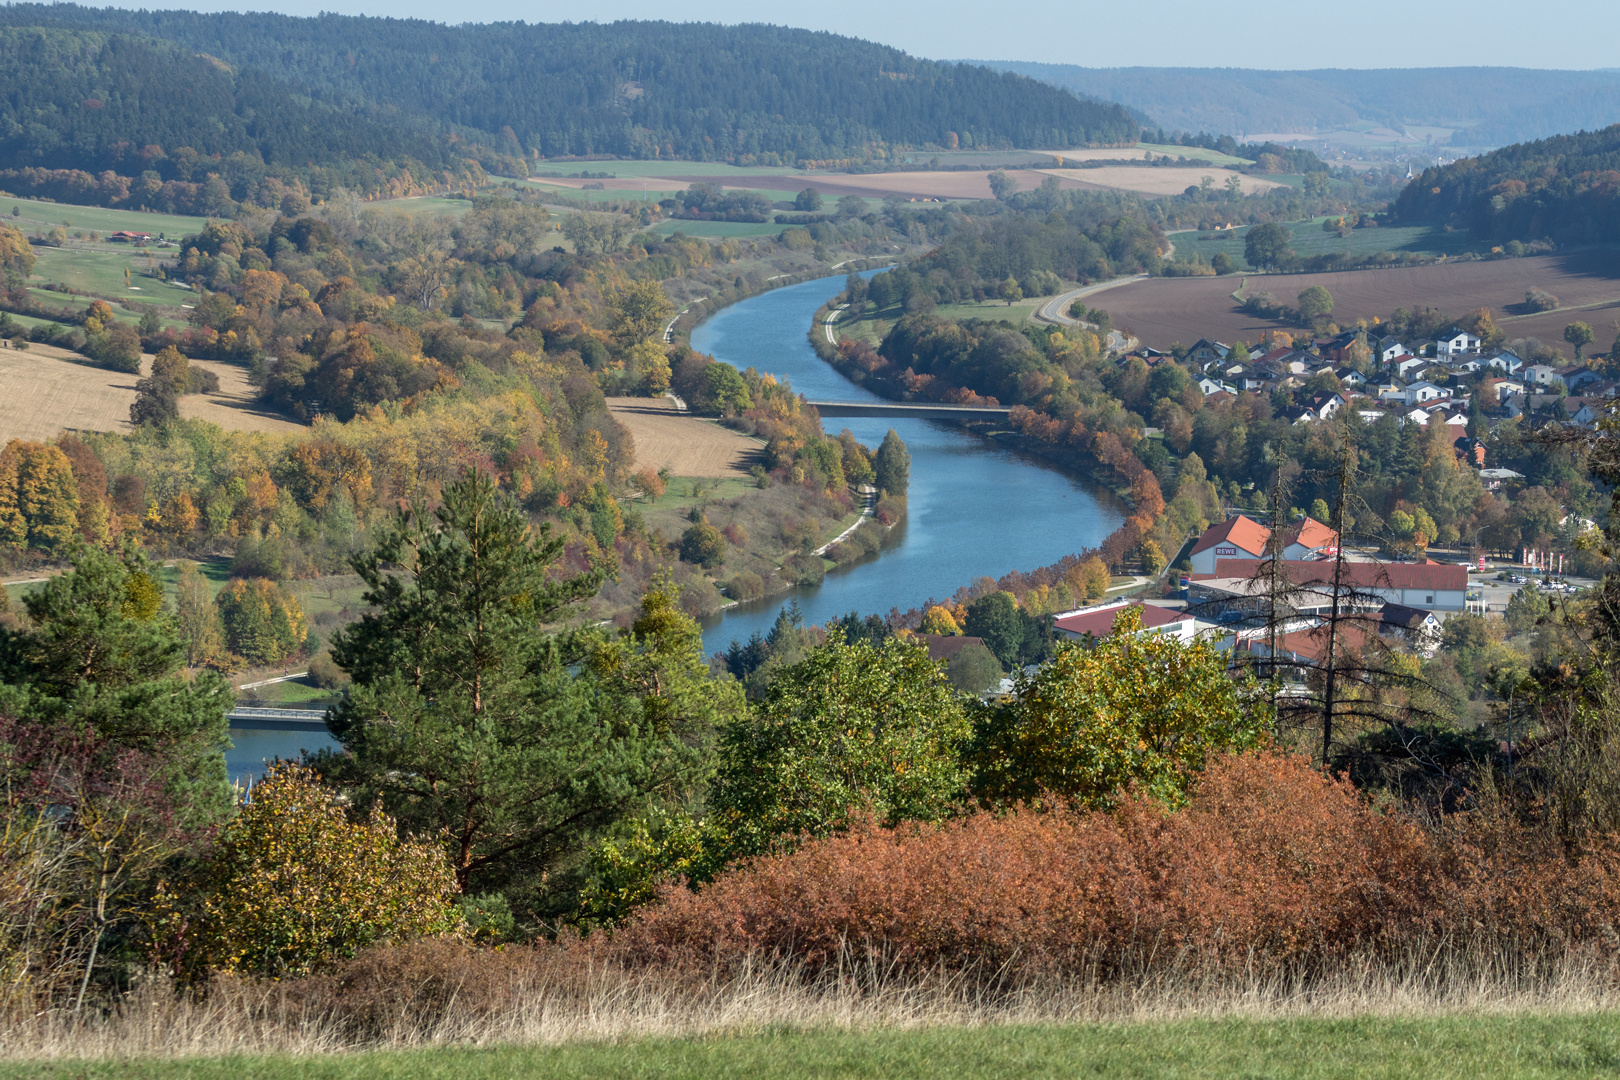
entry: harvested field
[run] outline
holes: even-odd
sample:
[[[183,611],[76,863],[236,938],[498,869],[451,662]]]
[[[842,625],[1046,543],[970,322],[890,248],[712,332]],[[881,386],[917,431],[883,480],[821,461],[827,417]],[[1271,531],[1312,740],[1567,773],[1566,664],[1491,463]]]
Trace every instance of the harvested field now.
[[[0,349],[0,383],[6,390],[0,398],[0,443],[16,438],[36,440],[48,439],[63,431],[129,431],[129,410],[135,399],[137,376],[99,368],[77,354],[37,342],[27,350]],[[180,405],[182,417],[204,419],[230,430],[283,431],[302,426],[253,402],[244,368],[205,361],[192,362],[219,374],[221,386],[217,394],[183,396]],[[144,360],[149,371],[150,356]]]
[[[1315,284],[1325,286],[1335,299],[1334,319],[1346,325],[1360,318],[1386,317],[1397,308],[1430,306],[1458,317],[1481,306],[1494,309],[1508,338],[1532,336],[1570,351],[1562,342],[1562,327],[1576,320],[1589,322],[1597,333],[1596,346],[1607,347],[1620,325],[1620,252],[1605,250],[1554,256],[1320,274],[1247,276],[1248,294],[1267,291],[1290,304],[1300,291]],[[1157,278],[1128,284],[1101,294],[1093,303],[1110,312],[1114,324],[1157,349],[1209,337],[1223,341],[1252,341],[1280,324],[1245,314],[1230,296],[1243,280],[1239,274],[1220,278]],[[1560,298],[1561,309],[1519,319],[1526,291],[1532,287],[1539,287]]]
[[[707,478],[746,477],[750,467],[760,461],[762,447],[756,441],[712,422],[678,412],[668,398],[620,398],[607,398],[610,414],[630,431],[635,441],[637,465],[668,469],[672,475]]]
[[[1245,194],[1259,193],[1288,185],[1261,177],[1238,173],[1229,169],[1211,166],[1163,167],[1107,166],[1085,169],[1054,169],[1038,170],[1041,175],[1052,175],[1080,186],[1134,191],[1149,196],[1181,194],[1188,186],[1198,186],[1206,175],[1211,177],[1217,187],[1223,187],[1230,176],[1239,176]],[[1037,184],[1025,184],[1030,188]]]

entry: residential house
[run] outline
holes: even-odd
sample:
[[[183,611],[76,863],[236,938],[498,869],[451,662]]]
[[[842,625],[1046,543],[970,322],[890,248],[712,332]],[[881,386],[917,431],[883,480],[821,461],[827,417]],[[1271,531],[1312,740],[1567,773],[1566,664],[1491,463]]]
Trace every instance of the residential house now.
[[[1318,394],[1307,404],[1319,419],[1329,419],[1348,404],[1348,399],[1340,393]]]
[[[1372,347],[1374,355],[1381,364],[1387,364],[1399,356],[1407,354],[1411,351],[1395,337],[1385,337],[1378,340]]]
[[[1198,379],[1197,386],[1206,398],[1214,394],[1222,392],[1230,392],[1235,394],[1235,388],[1208,377]]]
[[[1525,366],[1520,373],[1526,382],[1542,388],[1550,388],[1561,381],[1558,369],[1546,363],[1539,363]]]
[[[1483,354],[1481,358],[1484,366],[1492,367],[1510,375],[1519,371],[1524,365],[1524,360],[1512,352],[1504,349]]]
[[[1439,648],[1441,637],[1441,622],[1433,611],[1387,602],[1379,612],[1379,635],[1402,641],[1415,653],[1426,658],[1433,657]]]
[[[1604,381],[1604,376],[1585,365],[1571,365],[1558,369],[1557,375],[1562,379],[1567,390],[1572,394],[1585,394],[1588,386]]]
[[[1408,379],[1413,377],[1434,363],[1432,359],[1405,355],[1395,358],[1391,363],[1391,369],[1394,375],[1401,379]]]
[[[1478,336],[1456,327],[1451,327],[1434,340],[1435,356],[1440,357],[1448,357],[1468,353],[1474,353],[1480,350],[1482,342]]]
[[[1338,379],[1342,386],[1353,389],[1358,389],[1367,385],[1368,381],[1365,375],[1353,368],[1347,367],[1340,367],[1333,372]]]
[[[1505,468],[1482,468],[1478,474],[1484,488],[1489,491],[1495,491],[1507,486],[1515,484],[1524,480],[1524,474]]]
[[[1232,349],[1227,345],[1207,339],[1200,339],[1189,348],[1186,358],[1202,367],[1218,360],[1225,360]]]

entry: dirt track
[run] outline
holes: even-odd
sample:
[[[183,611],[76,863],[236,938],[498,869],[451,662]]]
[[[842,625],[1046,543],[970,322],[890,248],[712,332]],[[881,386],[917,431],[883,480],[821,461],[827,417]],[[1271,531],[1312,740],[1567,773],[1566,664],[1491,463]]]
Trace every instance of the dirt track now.
[[[1248,275],[1247,295],[1268,291],[1287,304],[1309,285],[1324,285],[1335,299],[1334,319],[1347,326],[1358,318],[1385,318],[1396,309],[1430,306],[1457,317],[1481,307],[1492,307],[1498,319],[1522,314],[1525,292],[1534,285],[1554,294],[1561,300],[1561,310],[1500,322],[1509,339],[1531,335],[1563,348],[1562,327],[1576,320],[1589,322],[1596,332],[1595,346],[1606,348],[1620,329],[1620,251],[1588,251],[1569,255],[1477,262],[1452,262],[1420,267],[1303,275]],[[1128,331],[1151,347],[1164,348],[1208,337],[1227,342],[1254,341],[1277,324],[1245,314],[1229,296],[1244,279],[1237,274],[1218,278],[1155,278],[1113,289],[1099,305],[1109,311],[1115,326]]]
[[[635,441],[637,467],[650,466],[655,469],[666,468],[675,476],[714,478],[747,476],[750,467],[761,460],[761,447],[757,442],[712,422],[679,413],[668,398],[621,398],[607,398],[609,409],[614,418],[630,430]]]

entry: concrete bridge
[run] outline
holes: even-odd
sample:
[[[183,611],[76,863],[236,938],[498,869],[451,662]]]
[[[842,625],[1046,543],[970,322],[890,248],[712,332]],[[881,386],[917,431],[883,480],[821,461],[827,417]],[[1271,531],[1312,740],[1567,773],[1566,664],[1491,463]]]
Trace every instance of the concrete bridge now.
[[[807,400],[806,404],[815,407],[822,418],[904,418],[967,421],[983,420],[994,421],[1006,421],[1010,415],[1008,408],[952,405],[935,403],[921,404],[894,402],[877,402],[863,403]]]
[[[297,730],[326,732],[325,709],[292,709],[237,707],[228,714],[229,727],[247,730]]]

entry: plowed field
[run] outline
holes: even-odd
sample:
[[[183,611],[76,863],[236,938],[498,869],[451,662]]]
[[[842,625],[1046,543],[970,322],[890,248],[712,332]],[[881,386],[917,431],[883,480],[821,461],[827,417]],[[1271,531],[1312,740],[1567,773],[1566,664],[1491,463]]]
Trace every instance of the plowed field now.
[[[612,416],[630,430],[635,441],[637,467],[649,466],[655,469],[666,468],[674,475],[707,478],[746,477],[750,467],[761,460],[761,445],[755,441],[718,424],[678,412],[668,398],[608,398],[607,403]]]
[[[1443,263],[1420,267],[1302,275],[1249,275],[1246,295],[1269,291],[1288,304],[1308,286],[1324,285],[1335,299],[1334,319],[1345,325],[1359,318],[1387,317],[1394,309],[1430,306],[1458,317],[1480,307],[1492,308],[1509,338],[1532,336],[1561,347],[1563,326],[1578,320],[1590,323],[1596,332],[1596,346],[1607,348],[1620,328],[1620,251],[1588,251],[1566,255],[1479,262]],[[1092,302],[1110,313],[1114,324],[1155,348],[1167,348],[1176,343],[1190,344],[1203,336],[1222,341],[1252,341],[1279,324],[1245,314],[1230,296],[1243,279],[1239,275],[1217,278],[1155,278],[1099,293]],[[1559,297],[1559,310],[1522,317],[1525,293],[1535,286]]]

